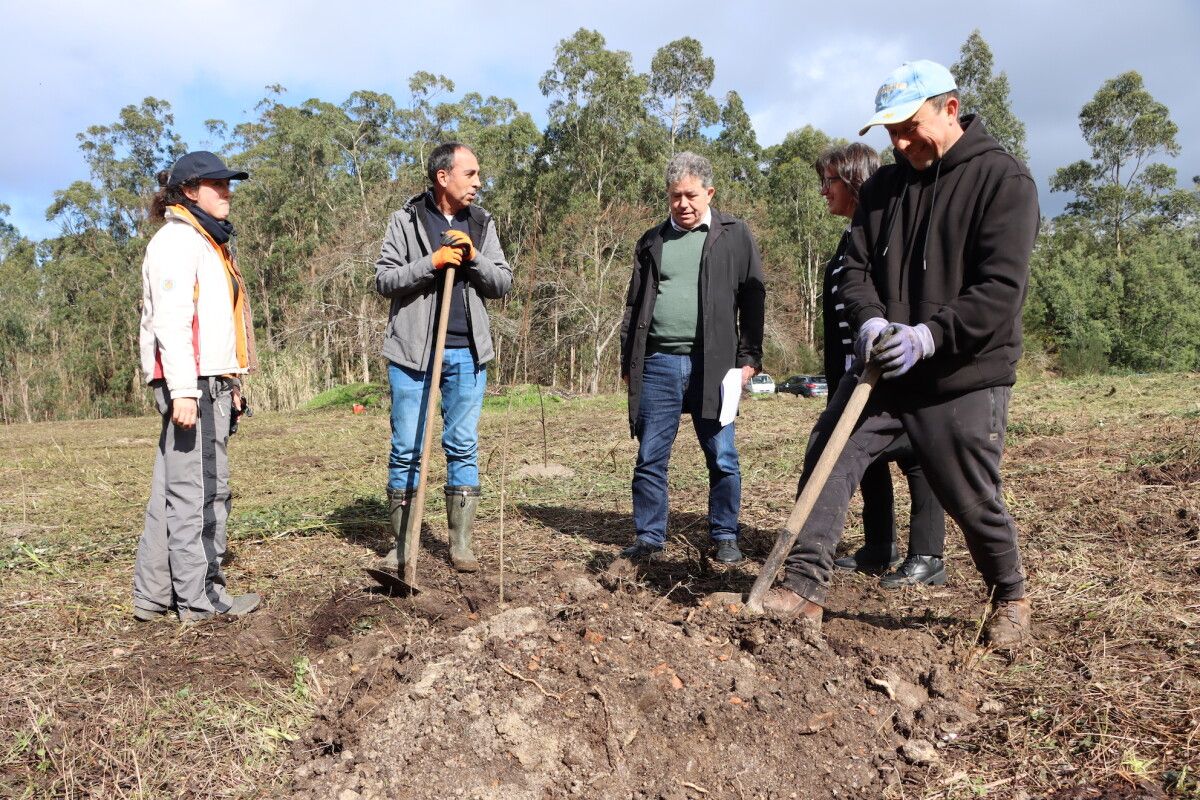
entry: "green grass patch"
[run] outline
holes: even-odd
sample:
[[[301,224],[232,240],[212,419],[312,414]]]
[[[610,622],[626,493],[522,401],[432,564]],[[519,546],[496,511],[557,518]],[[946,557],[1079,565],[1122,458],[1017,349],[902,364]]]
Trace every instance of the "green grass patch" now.
[[[525,408],[538,407],[540,401],[547,411],[557,407],[565,402],[564,398],[556,394],[552,390],[532,384],[522,384],[506,388],[503,392],[486,395],[483,402],[483,410],[498,411],[506,411],[510,406],[514,410],[520,410]]]
[[[378,407],[384,405],[389,393],[388,387],[382,384],[374,383],[356,383],[333,387],[321,393],[305,404],[305,409],[312,410],[341,407],[351,407],[359,403],[367,408]]]
[[[1008,436],[1016,438],[1035,436],[1059,436],[1064,434],[1066,430],[1065,426],[1059,421],[1051,421],[1015,422],[1009,421],[1006,431]]]

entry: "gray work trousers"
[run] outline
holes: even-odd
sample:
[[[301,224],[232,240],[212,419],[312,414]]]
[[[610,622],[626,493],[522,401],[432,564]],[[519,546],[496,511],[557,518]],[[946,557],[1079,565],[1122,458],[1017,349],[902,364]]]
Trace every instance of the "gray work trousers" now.
[[[156,405],[163,420],[153,472],[151,491],[134,569],[133,606],[157,612],[175,608],[181,619],[228,611],[231,606],[221,566],[226,549],[226,523],[230,506],[229,476],[227,455],[232,385],[223,378],[200,378],[197,423],[192,430],[181,429],[172,422],[170,394],[161,380],[153,384]]]
[[[833,557],[843,529],[850,499],[868,466],[897,438],[906,432],[935,496],[963,531],[971,557],[995,600],[1016,600],[1025,595],[1025,576],[1018,549],[1016,525],[1004,505],[999,466],[1003,449],[1011,387],[984,388],[948,398],[917,399],[892,396],[887,381],[880,380],[837,461],[786,562],[785,586],[815,603],[824,605],[833,567]],[[842,380],[836,395],[814,427],[807,448],[801,488],[815,466],[857,380]]]

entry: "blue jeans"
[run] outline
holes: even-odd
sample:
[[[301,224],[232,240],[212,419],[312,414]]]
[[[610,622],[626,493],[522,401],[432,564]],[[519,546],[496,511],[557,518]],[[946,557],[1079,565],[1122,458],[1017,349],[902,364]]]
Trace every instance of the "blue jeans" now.
[[[479,483],[477,460],[478,426],[486,383],[486,368],[476,364],[470,348],[447,348],[444,352],[440,386],[443,427],[442,444],[447,458],[447,485],[477,487]],[[391,424],[392,436],[388,467],[388,490],[414,490],[418,482],[427,402],[431,376],[429,372],[414,370],[389,362],[388,373],[391,395]]]
[[[702,354],[679,355],[652,353],[645,358],[639,410],[636,427],[639,449],[632,484],[634,522],[638,540],[658,548],[665,546],[668,511],[668,464],[682,413],[691,414],[694,429],[705,456],[709,474],[708,520],[710,537],[715,541],[737,540],[741,482],[733,423],[722,427],[717,419],[701,419],[703,381]]]

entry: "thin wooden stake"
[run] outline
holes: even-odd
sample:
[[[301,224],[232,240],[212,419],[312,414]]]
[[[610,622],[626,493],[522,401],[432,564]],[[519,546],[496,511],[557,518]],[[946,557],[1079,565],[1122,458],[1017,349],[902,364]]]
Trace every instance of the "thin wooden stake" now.
[[[543,467],[548,467],[548,449],[544,405],[542,391],[542,387],[538,384],[538,390],[542,432],[543,444]]]
[[[505,418],[504,435],[501,456],[500,505],[499,540],[499,601],[502,606],[505,601],[504,562],[505,509],[506,503],[506,490],[507,458],[510,442],[509,438],[512,400],[511,389],[508,394],[508,402]]]

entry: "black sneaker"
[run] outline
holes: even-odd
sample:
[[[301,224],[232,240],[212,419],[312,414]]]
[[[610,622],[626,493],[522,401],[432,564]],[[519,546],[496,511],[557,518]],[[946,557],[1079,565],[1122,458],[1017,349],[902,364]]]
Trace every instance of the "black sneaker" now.
[[[895,571],[883,576],[880,580],[881,587],[888,589],[895,589],[903,586],[916,585],[943,585],[946,581],[944,558],[935,556],[909,555]]]
[[[641,561],[654,560],[663,552],[663,548],[650,545],[638,539],[634,544],[621,551],[619,557],[631,561]]]
[[[869,573],[876,573],[888,570],[900,561],[897,546],[893,543],[890,550],[890,554],[886,554],[878,547],[863,546],[850,555],[834,560],[835,567],[842,570]]]
[[[743,560],[743,555],[739,548],[736,540],[722,540],[717,543],[717,548],[715,552],[714,559],[718,562],[724,564],[735,564]]]

